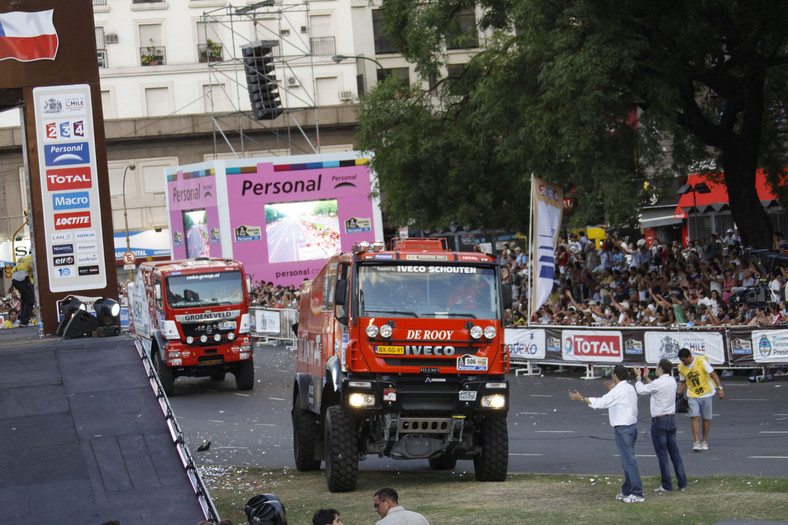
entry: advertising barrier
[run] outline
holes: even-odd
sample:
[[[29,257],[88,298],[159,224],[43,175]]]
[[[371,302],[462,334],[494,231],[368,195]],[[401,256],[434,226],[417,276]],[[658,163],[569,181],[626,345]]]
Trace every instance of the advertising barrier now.
[[[781,364],[788,364],[788,329],[779,327],[707,329],[678,330],[649,327],[617,327],[604,328],[545,326],[541,327],[506,328],[505,341],[509,348],[512,365],[527,365],[533,361],[570,365],[587,365],[644,364],[655,365],[665,357],[675,364],[679,364],[678,351],[682,348],[688,348],[696,355],[708,356],[709,363],[718,367],[735,368],[750,368]]]
[[[295,345],[297,333],[294,327],[298,321],[298,310],[290,309],[278,309],[258,307],[250,307],[251,327],[251,334],[253,338],[262,340],[266,342],[273,341],[279,341],[289,345]]]

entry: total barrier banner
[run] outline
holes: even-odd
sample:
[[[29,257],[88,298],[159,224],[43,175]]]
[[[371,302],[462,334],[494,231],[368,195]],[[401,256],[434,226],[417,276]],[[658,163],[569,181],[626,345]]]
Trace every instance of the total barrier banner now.
[[[596,364],[656,364],[665,357],[675,364],[679,364],[678,351],[682,348],[688,348],[696,355],[706,356],[712,365],[721,366],[754,367],[777,364],[788,364],[788,329],[759,327],[755,329],[741,327],[719,330],[681,330],[615,327],[611,328],[566,327],[546,326],[547,327],[509,328],[505,329],[505,343],[508,347],[513,364],[530,360]]]

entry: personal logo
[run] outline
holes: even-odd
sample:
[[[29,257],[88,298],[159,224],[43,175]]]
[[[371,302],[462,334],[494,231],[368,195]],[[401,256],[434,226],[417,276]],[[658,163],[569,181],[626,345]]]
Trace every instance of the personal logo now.
[[[762,357],[767,357],[771,355],[772,350],[772,346],[770,341],[765,334],[761,336],[758,344],[758,348],[760,353]]]
[[[76,143],[44,145],[45,166],[56,166],[80,164],[86,164],[90,162],[89,142],[78,142]]]
[[[57,191],[81,189],[88,189],[92,187],[92,177],[90,167],[81,167],[77,168],[65,168],[46,170],[47,189],[50,191]]]
[[[70,256],[53,257],[53,266],[66,266],[74,264],[74,256],[68,255]]]
[[[70,254],[74,252],[74,248],[73,244],[63,244],[59,245],[53,245],[52,248],[53,254],[57,255],[66,254]]]
[[[62,210],[88,208],[90,205],[89,193],[85,191],[86,192],[76,192],[56,194],[52,194],[53,206],[53,210]]]
[[[86,211],[82,212],[76,212],[60,214],[55,214],[54,217],[56,230],[89,228],[91,225],[91,220],[90,211]]]

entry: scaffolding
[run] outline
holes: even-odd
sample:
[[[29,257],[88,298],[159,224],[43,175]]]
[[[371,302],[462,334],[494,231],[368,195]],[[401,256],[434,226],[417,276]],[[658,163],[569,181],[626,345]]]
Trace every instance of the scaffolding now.
[[[218,155],[218,144],[224,142],[236,158],[244,157],[249,149],[265,150],[276,156],[284,149],[290,154],[319,153],[320,138],[313,51],[315,47],[332,47],[321,51],[333,55],[333,38],[312,39],[311,34],[308,0],[282,4],[288,0],[268,0],[238,8],[231,5],[204,12],[201,17],[204,42],[200,44],[200,60],[206,63],[211,92],[209,98],[210,113],[213,126],[213,157]],[[274,61],[277,83],[283,110],[282,116],[274,120],[254,120],[251,110],[245,110],[242,101],[249,99],[240,47],[259,40],[279,42],[274,49]],[[296,117],[296,112],[314,111],[314,134],[311,138]],[[265,130],[271,133],[282,146],[273,151],[255,138],[256,131]],[[217,111],[213,89],[221,88],[223,98],[232,105],[231,111]],[[303,137],[311,150],[295,145],[292,139],[293,128]],[[275,124],[284,120],[284,127]],[[303,82],[305,75],[309,82]]]

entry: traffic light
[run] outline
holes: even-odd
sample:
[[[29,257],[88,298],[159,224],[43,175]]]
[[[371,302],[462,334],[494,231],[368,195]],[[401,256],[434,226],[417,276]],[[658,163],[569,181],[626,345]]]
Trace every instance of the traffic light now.
[[[279,41],[275,40],[253,42],[241,47],[248,89],[253,115],[256,120],[273,120],[284,112],[279,95],[275,73],[273,48],[279,45]]]
[[[5,267],[5,277],[10,279],[11,278],[12,278],[13,271],[12,267],[13,268],[11,264],[6,264]]]

